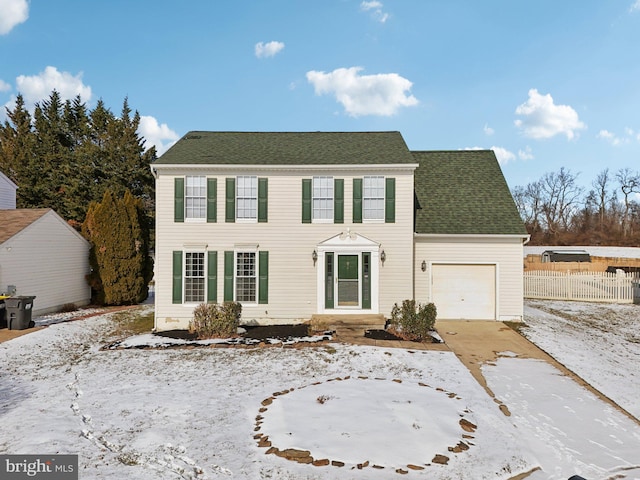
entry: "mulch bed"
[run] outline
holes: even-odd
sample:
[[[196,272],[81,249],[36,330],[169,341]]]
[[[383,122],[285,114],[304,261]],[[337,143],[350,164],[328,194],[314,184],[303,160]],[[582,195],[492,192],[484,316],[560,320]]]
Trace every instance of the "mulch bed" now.
[[[405,341],[409,341],[405,339],[394,334],[389,331],[385,330],[367,330],[364,335],[366,339],[367,338],[377,340],[386,340]],[[440,343],[440,341],[434,337],[430,337],[424,340],[409,340],[417,343]]]
[[[308,325],[300,324],[298,325],[281,325],[259,326],[241,326],[246,332],[238,336],[247,339],[262,340],[272,339],[283,340],[287,340],[309,336],[308,329]],[[157,332],[156,335],[168,338],[186,340],[197,340],[197,335],[188,331],[182,330],[172,330],[168,331]]]

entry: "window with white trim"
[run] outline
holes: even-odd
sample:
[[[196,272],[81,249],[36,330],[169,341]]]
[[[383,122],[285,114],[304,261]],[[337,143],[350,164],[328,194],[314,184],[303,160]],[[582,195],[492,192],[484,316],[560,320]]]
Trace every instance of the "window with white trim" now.
[[[258,184],[258,180],[256,176],[238,176],[236,179],[236,219],[257,220]]]
[[[242,252],[236,252],[235,298],[235,301],[253,303],[257,302],[257,273],[256,252]]]
[[[205,252],[185,252],[184,287],[184,299],[185,303],[189,303],[193,302],[200,303],[205,301]]]
[[[333,177],[327,176],[319,176],[317,177],[313,177],[312,199],[313,211],[313,221],[333,221],[334,215],[334,182]]]
[[[363,180],[363,206],[362,210],[363,214],[363,220],[384,220],[385,216],[385,176],[365,176]]]
[[[206,219],[207,194],[206,176],[186,176],[185,187],[185,219]]]

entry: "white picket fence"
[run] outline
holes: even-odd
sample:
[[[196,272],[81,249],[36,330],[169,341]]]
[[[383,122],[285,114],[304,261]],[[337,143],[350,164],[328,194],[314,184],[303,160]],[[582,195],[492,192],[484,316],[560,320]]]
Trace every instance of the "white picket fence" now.
[[[633,303],[640,299],[640,279],[637,275],[625,273],[621,271],[617,273],[599,272],[570,272],[548,271],[529,271],[524,273],[524,297],[529,298],[619,303]]]

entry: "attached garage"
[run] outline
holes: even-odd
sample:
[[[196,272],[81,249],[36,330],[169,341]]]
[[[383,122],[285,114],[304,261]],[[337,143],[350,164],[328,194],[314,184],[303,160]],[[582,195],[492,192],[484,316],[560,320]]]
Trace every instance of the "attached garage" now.
[[[476,320],[496,320],[496,264],[432,264],[431,269],[431,297],[438,310],[438,318],[445,320],[453,319]]]

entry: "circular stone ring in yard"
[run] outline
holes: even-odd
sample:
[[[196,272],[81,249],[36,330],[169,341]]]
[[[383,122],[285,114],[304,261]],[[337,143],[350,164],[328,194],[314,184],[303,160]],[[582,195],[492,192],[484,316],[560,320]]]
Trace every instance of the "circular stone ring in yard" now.
[[[254,436],[260,447],[269,448],[266,452],[294,461],[321,466],[327,465],[342,466],[349,465],[353,468],[392,468],[401,473],[407,473],[406,469],[421,470],[434,463],[445,464],[449,461],[449,455],[466,451],[472,446],[473,434],[477,427],[470,418],[471,414],[456,394],[418,382],[362,377],[343,377],[279,392],[264,400],[257,416]]]

